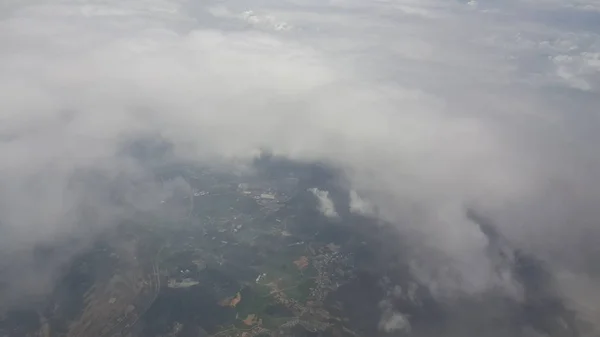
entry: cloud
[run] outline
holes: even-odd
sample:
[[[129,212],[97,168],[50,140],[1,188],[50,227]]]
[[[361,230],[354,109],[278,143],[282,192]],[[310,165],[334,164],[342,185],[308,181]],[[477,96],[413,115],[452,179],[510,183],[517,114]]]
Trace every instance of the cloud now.
[[[388,333],[398,331],[406,331],[410,332],[410,324],[408,320],[405,316],[398,312],[392,312],[383,316],[381,322],[380,320],[379,328],[383,331]]]
[[[597,151],[600,98],[600,43],[597,4],[592,0],[574,2],[513,0],[500,3],[484,1],[396,0],[374,2],[361,0],[258,2],[249,1],[190,2],[182,0],[108,1],[35,1],[3,3],[0,16],[0,99],[0,223],[7,233],[0,241],[4,250],[13,251],[40,242],[52,241],[75,232],[83,209],[96,215],[97,222],[89,228],[101,228],[124,210],[102,190],[84,178],[91,172],[108,182],[138,181],[119,190],[137,208],[150,208],[154,200],[138,200],[139,189],[170,190],[148,181],[149,171],[121,152],[122,143],[139,135],[156,134],[171,142],[178,158],[201,161],[250,159],[262,147],[297,160],[325,162],[343,171],[356,195],[377,207],[378,215],[412,236],[424,253],[416,263],[431,276],[442,265],[452,267],[463,281],[442,283],[475,285],[481,291],[499,283],[492,264],[484,253],[489,241],[464,214],[465,203],[485,210],[513,245],[539,255],[557,272],[598,280],[594,248],[600,237],[598,203],[600,199],[600,159]],[[317,191],[322,207],[335,214],[325,191]],[[567,281],[565,289],[578,282]]]
[[[396,285],[385,292],[385,297],[378,303],[382,313],[378,325],[378,329],[386,333],[400,332],[409,333],[411,332],[411,325],[408,316],[394,309],[393,298],[403,298],[403,291],[400,285]],[[408,292],[407,296],[412,302],[414,295],[414,288],[411,288],[412,292]],[[385,279],[380,282],[382,284],[390,283]]]
[[[247,23],[253,27],[259,29],[282,31],[286,31],[293,28],[287,22],[279,21],[271,15],[261,15],[260,13],[256,13],[252,10],[247,10],[240,13],[232,13],[227,7],[221,6],[216,6],[208,9],[209,13],[218,18],[221,18],[237,20],[241,20]]]
[[[318,202],[318,210],[324,215],[329,218],[333,218],[334,219],[339,218],[339,214],[336,212],[334,203],[329,196],[329,191],[320,190],[317,188],[309,188],[308,190],[317,198]]]
[[[355,213],[363,215],[369,215],[373,213],[373,210],[371,205],[366,201],[361,198],[356,191],[352,190],[350,192],[350,212]]]

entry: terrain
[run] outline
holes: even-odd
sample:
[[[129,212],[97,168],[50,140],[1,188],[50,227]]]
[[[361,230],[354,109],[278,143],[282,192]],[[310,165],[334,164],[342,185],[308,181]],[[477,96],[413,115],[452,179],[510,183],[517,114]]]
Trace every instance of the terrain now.
[[[6,309],[0,320],[0,335],[13,337],[142,336],[146,337],[205,336],[215,337],[290,336],[562,336],[586,336],[585,324],[563,302],[553,290],[549,276],[544,274],[543,263],[510,248],[485,219],[472,211],[468,214],[490,239],[490,252],[497,255],[517,277],[524,292],[524,299],[514,299],[492,291],[486,294],[441,300],[413,274],[404,247],[408,246],[393,225],[337,207],[339,213],[329,217],[321,211],[313,189],[327,190],[337,205],[347,203],[348,193],[336,173],[324,166],[299,164],[272,158],[262,158],[255,163],[255,170],[246,174],[224,173],[190,165],[175,166],[157,171],[157,180],[183,179],[190,187],[160,202],[159,210],[137,213],[96,238],[92,247],[79,254],[64,270],[52,293],[28,307]]]

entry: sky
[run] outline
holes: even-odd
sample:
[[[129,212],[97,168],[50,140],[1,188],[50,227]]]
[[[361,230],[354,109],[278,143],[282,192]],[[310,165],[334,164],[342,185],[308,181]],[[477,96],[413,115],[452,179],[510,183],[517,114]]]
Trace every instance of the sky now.
[[[57,242],[79,230],[80,217],[93,218],[84,231],[92,234],[132,207],[146,209],[182,186],[156,186],[143,179],[149,174],[119,151],[123,141],[143,135],[159,135],[173,143],[178,157],[198,161],[242,162],[251,159],[262,148],[297,160],[325,162],[342,170],[351,184],[353,208],[365,213],[377,206],[378,216],[397,225],[400,231],[416,232],[424,248],[447,256],[473,292],[481,291],[499,283],[484,252],[488,239],[465,216],[464,207],[476,207],[490,216],[507,239],[547,261],[567,294],[595,315],[600,297],[597,243],[600,239],[600,153],[596,149],[600,136],[600,3],[596,0],[508,0],[504,1],[400,0],[299,0],[201,1],[171,0],[29,0],[3,2],[0,6],[0,222],[6,235],[0,238],[0,249],[12,254],[40,242]],[[113,205],[101,187],[104,182],[122,179],[127,205]],[[338,214],[326,191],[312,190],[333,218]],[[439,267],[426,253],[416,259],[426,275]],[[443,286],[452,291],[463,286],[450,283]],[[45,280],[29,277],[34,284]]]

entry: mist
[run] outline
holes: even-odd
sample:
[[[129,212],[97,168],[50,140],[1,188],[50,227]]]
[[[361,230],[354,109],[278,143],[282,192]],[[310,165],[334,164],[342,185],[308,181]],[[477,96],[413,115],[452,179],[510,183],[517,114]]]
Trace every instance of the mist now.
[[[547,263],[565,295],[585,307],[588,315],[597,315],[600,298],[598,257],[600,185],[600,155],[597,150],[600,103],[600,8],[595,1],[506,1],[500,4],[486,1],[269,1],[49,1],[33,0],[0,4],[0,250],[13,257],[39,246],[77,238],[82,244],[130,211],[151,210],[171,192],[187,188],[182,181],[167,186],[152,181],[148,168],[123,150],[124,143],[153,134],[173,145],[171,160],[237,167],[250,163],[263,149],[295,161],[324,163],[344,173],[353,202],[351,209],[393,223],[402,234],[414,235],[420,251],[414,262],[425,282],[434,282],[443,294],[478,293],[500,284],[511,292],[513,280],[501,278],[494,271],[494,263],[485,253],[490,240],[464,211],[469,206],[491,218],[497,231],[516,248],[528,251]],[[461,283],[435,278],[439,257],[460,275]],[[314,188],[323,212],[335,218],[340,210],[323,191]],[[31,276],[42,284],[15,284],[20,293],[47,291],[46,278]],[[117,192],[106,189],[118,184]]]

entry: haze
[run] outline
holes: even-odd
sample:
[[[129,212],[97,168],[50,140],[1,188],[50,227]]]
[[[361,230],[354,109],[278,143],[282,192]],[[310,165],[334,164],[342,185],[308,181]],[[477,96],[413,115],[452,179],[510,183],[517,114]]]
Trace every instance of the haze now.
[[[463,212],[469,206],[484,212],[507,240],[548,262],[564,293],[596,318],[600,298],[598,261],[600,184],[599,120],[600,98],[600,5],[596,0],[558,1],[548,0],[468,1],[408,0],[164,1],[29,0],[4,2],[0,8],[0,250],[14,262],[24,260],[18,293],[43,292],[54,266],[28,273],[27,251],[37,244],[67,241],[71,237],[90,237],[130,209],[150,209],[167,193],[186,186],[160,186],[145,182],[146,171],[121,152],[123,141],[156,134],[174,144],[177,158],[242,167],[262,149],[299,161],[319,161],[340,169],[348,178],[354,210],[383,218],[415,238],[422,253],[414,259],[424,279],[435,278],[440,253],[465,282],[435,279],[442,293],[477,292],[501,284],[511,290],[511,280],[499,279],[485,251],[488,239]],[[102,184],[121,180],[125,204],[114,205]],[[326,191],[314,190],[323,210],[336,217],[336,210]]]

